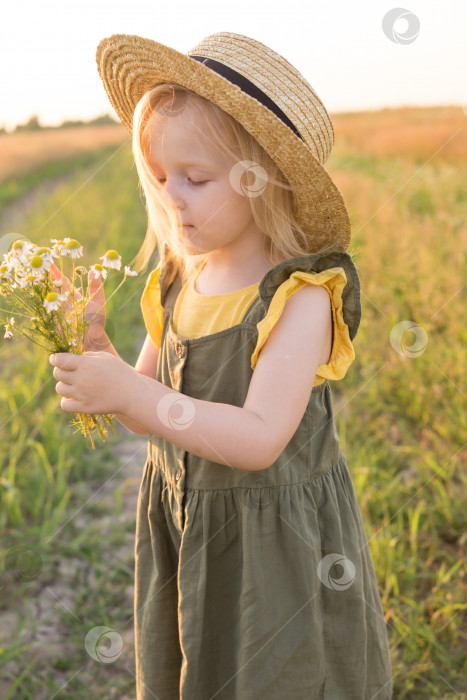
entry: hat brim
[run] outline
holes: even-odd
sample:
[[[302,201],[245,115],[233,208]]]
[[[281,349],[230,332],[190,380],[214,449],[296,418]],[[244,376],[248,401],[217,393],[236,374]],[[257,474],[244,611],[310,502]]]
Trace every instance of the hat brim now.
[[[243,92],[241,88],[189,56],[153,40],[133,35],[116,34],[102,40],[97,47],[96,56],[98,71],[112,106],[127,129],[132,132],[134,110],[141,97],[154,86],[161,83],[172,82],[182,85],[212,102],[240,123],[261,145],[280,169],[293,189],[294,203],[294,214],[298,223],[310,236],[313,252],[330,249],[346,250],[350,241],[350,220],[341,193],[324,167],[300,138],[270,110],[253,97]]]

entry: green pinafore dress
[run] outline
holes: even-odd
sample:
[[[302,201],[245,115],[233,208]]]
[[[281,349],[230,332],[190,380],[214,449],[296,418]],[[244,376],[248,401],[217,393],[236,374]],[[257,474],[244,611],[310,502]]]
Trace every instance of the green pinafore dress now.
[[[137,700],[390,700],[393,687],[387,630],[363,522],[348,469],[335,428],[330,384],[327,380],[314,387],[298,429],[277,460],[267,469],[251,472],[203,459],[150,432],[138,501],[135,554],[135,636]],[[257,324],[264,318],[275,291],[294,271],[317,272],[341,265],[348,279],[342,293],[344,318],[352,340],[356,335],[361,315],[359,278],[351,257],[343,251],[328,251],[282,261],[266,273],[259,286],[259,293],[239,324],[213,334],[191,339],[178,336],[172,328],[173,309],[182,284],[179,274],[168,275],[169,263],[161,269],[160,284],[164,320],[156,376],[160,382],[193,398],[243,407],[253,372],[249,362],[258,338]]]

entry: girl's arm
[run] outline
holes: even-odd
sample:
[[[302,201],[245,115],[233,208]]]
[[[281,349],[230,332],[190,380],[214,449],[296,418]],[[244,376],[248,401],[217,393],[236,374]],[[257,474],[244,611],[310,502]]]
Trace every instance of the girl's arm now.
[[[135,366],[135,368],[138,372],[154,379],[156,378],[158,355],[159,351],[148,333]],[[114,414],[114,416],[121,424],[133,433],[142,434],[148,434],[149,431],[144,426],[121,413]],[[107,335],[106,336],[108,343],[101,349],[118,357],[119,355]]]
[[[235,468],[254,471],[268,468],[277,458],[295,433],[306,409],[313,386],[317,367],[329,361],[332,332],[332,314],[329,293],[323,287],[305,286],[288,299],[281,316],[260,352],[243,407],[195,399],[166,386],[147,373],[139,374],[129,387],[127,397],[127,418],[145,432],[153,432],[178,446],[203,458]]]

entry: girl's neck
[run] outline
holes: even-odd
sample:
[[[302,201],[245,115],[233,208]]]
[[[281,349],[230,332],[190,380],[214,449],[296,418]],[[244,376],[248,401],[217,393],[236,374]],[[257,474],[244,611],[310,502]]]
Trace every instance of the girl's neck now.
[[[245,261],[240,265],[230,265],[226,264],[220,265],[213,263],[208,257],[196,279],[195,288],[198,293],[206,295],[224,294],[235,291],[254,284],[261,281],[265,274],[274,266],[272,262],[266,258]]]

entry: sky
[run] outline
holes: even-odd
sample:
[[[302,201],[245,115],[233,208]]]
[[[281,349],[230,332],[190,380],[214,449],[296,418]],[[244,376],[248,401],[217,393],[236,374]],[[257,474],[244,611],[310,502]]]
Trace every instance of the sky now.
[[[203,38],[218,31],[236,32],[261,41],[290,61],[308,80],[330,113],[406,106],[459,105],[467,112],[467,3],[463,0],[403,0],[404,5],[380,0],[286,0],[221,2],[217,0],[168,0],[164,3],[153,0],[30,0],[16,0],[4,4],[0,26],[0,126],[9,130],[37,114],[42,125],[57,125],[67,119],[91,119],[106,113],[117,117],[109,102],[96,68],[95,51],[100,40],[115,33],[134,34],[160,42],[186,54]]]

